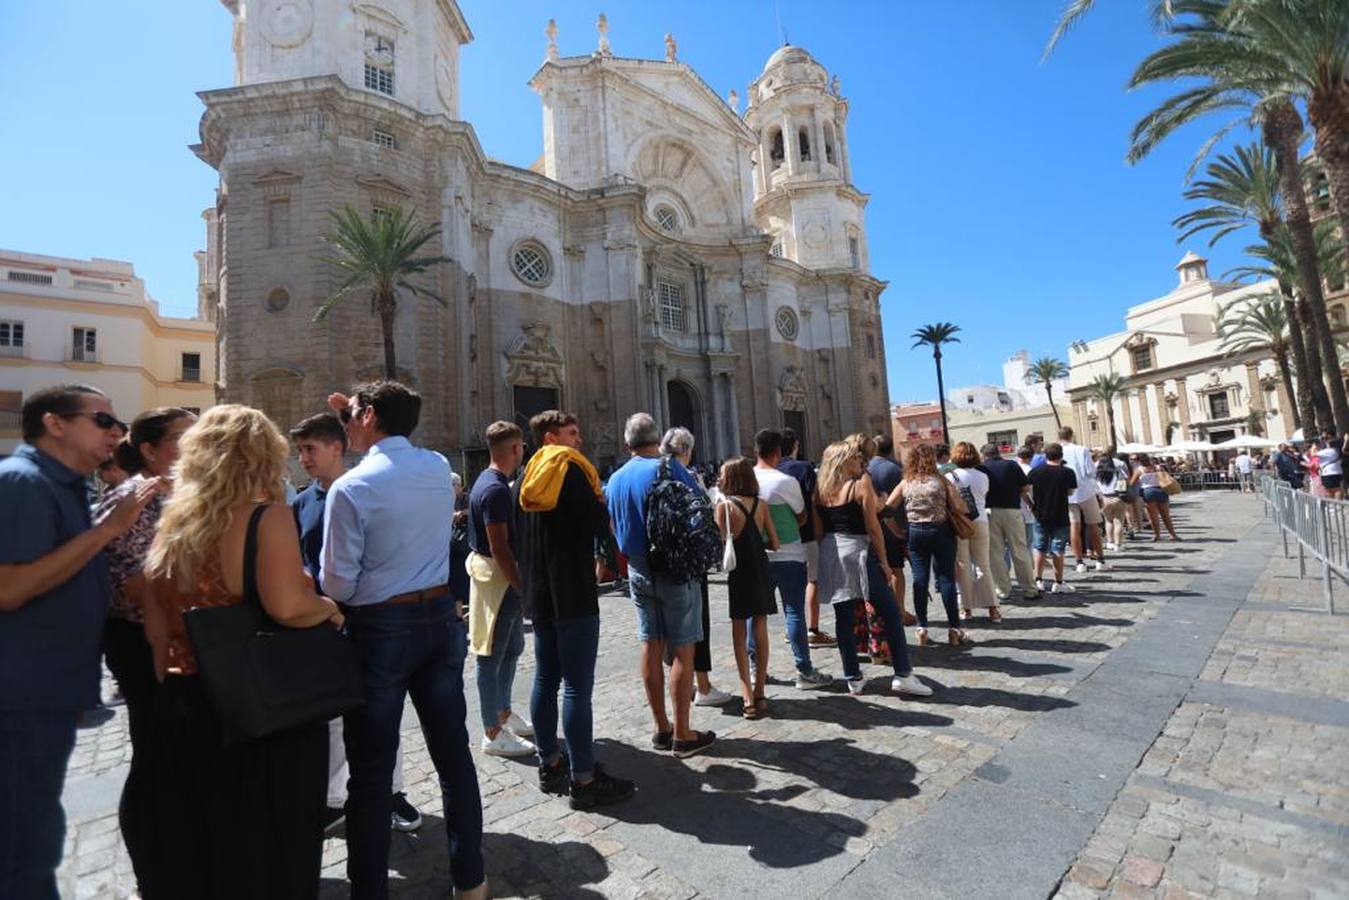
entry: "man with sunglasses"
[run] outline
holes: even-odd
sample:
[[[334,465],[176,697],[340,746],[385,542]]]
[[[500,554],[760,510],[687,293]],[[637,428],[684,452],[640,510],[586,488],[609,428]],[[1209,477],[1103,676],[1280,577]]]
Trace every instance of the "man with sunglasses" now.
[[[331,483],[325,503],[320,580],[326,594],[342,605],[364,676],[365,704],[344,718],[344,739],[350,775],[346,808],[347,868],[354,898],[387,898],[393,773],[406,699],[411,696],[441,788],[450,870],[457,897],[486,897],[480,792],[468,741],[463,675],[468,635],[460,606],[449,586],[451,519],[454,501],[450,463],[439,453],[412,445],[408,438],[419,422],[421,396],[398,382],[381,381],[357,386],[353,396],[331,395],[328,402],[344,424],[349,450],[365,454],[360,463]]]
[[[113,414],[108,398],[94,387],[62,384],[32,393],[21,408],[23,443],[0,466],[0,784],[7,786],[0,793],[0,897],[58,898],[55,871],[61,859],[65,825],[60,796],[80,712],[98,704],[100,675],[99,645],[110,593],[102,551],[107,543],[130,528],[159,487],[154,478],[120,502],[98,526],[92,525],[85,480],[111,455],[125,429]]]

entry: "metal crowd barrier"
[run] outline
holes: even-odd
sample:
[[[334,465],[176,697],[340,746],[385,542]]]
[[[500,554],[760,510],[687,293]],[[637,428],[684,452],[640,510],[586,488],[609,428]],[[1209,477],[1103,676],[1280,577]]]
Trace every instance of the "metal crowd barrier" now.
[[[1185,491],[1206,490],[1237,490],[1241,484],[1237,478],[1231,477],[1225,472],[1209,471],[1201,472],[1180,473],[1173,476]]]
[[[1257,489],[1264,503],[1266,515],[1271,517],[1279,530],[1285,558],[1290,556],[1290,539],[1297,550],[1300,576],[1306,578],[1308,555],[1322,564],[1321,576],[1327,612],[1336,613],[1332,575],[1349,584],[1349,502],[1314,496],[1307,492],[1293,489],[1288,483],[1267,472],[1256,472],[1255,476]]]

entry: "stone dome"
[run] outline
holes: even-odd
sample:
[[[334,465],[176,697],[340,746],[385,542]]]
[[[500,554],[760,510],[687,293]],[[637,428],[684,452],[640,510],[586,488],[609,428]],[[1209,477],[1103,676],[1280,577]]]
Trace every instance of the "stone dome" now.
[[[769,57],[764,67],[764,72],[779,64],[796,63],[815,63],[814,58],[803,48],[789,44],[784,44]]]

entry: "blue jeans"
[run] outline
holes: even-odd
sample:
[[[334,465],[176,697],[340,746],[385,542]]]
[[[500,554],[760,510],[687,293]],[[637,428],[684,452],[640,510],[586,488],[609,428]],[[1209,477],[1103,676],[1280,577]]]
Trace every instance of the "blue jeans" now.
[[[500,725],[500,713],[510,709],[513,684],[519,658],[524,650],[524,634],[522,604],[514,589],[508,589],[497,614],[493,631],[492,652],[490,656],[478,656],[476,662],[477,684],[480,703],[480,713],[484,730]]]
[[[911,523],[909,527],[909,551],[913,582],[913,596],[916,616],[919,626],[926,629],[928,625],[927,613],[929,598],[929,581],[934,568],[938,588],[946,614],[949,628],[960,628],[954,573],[956,554],[956,538],[949,524],[943,523]]]
[[[347,809],[348,874],[354,898],[384,898],[388,896],[388,861],[392,805],[391,784],[405,700],[410,695],[440,782],[453,884],[461,890],[473,889],[484,881],[481,801],[474,763],[469,749],[462,673],[467,652],[466,626],[456,613],[453,599],[449,594],[416,603],[346,608],[348,630],[359,654],[364,682],[365,704],[344,718],[344,737],[350,773]]]
[[[531,701],[531,715],[540,765],[551,765],[561,754],[557,738],[558,712],[557,696],[560,687],[563,693],[562,729],[566,739],[573,781],[584,781],[591,777],[594,767],[592,695],[599,640],[599,616],[595,615],[575,619],[534,621],[536,673]]]
[[[0,897],[27,900],[60,900],[54,875],[62,857],[66,822],[60,799],[67,766],[75,742],[77,713],[71,712],[32,711],[0,711]]]
[[[796,667],[801,674],[808,674],[814,671],[810,656],[805,609],[805,595],[807,583],[807,570],[805,561],[770,561],[769,568],[771,578],[781,600],[786,622],[786,628]],[[748,653],[752,659],[755,654],[755,643],[752,628],[748,634]]]
[[[895,676],[906,677],[912,672],[899,608],[895,597],[879,566],[879,562],[872,553],[867,553],[868,600],[882,619],[886,641],[889,646]],[[857,641],[852,638],[855,614],[859,607],[858,602],[833,603],[838,643],[845,678],[852,680],[861,678],[857,649]]]

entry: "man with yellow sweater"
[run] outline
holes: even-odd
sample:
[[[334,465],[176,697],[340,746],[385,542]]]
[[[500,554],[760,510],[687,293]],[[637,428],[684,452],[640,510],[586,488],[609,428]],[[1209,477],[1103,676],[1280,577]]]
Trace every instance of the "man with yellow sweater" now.
[[[550,409],[529,421],[537,447],[516,486],[519,510],[520,563],[525,614],[533,620],[536,672],[531,704],[531,715],[538,754],[540,788],[548,793],[569,794],[572,809],[586,809],[623,799],[635,791],[633,782],[609,775],[594,758],[592,694],[599,639],[599,605],[594,560],[595,538],[608,533],[609,519],[595,468],[580,451],[582,441],[576,416]],[[564,688],[561,722],[568,753],[564,756],[557,738],[559,688]]]

